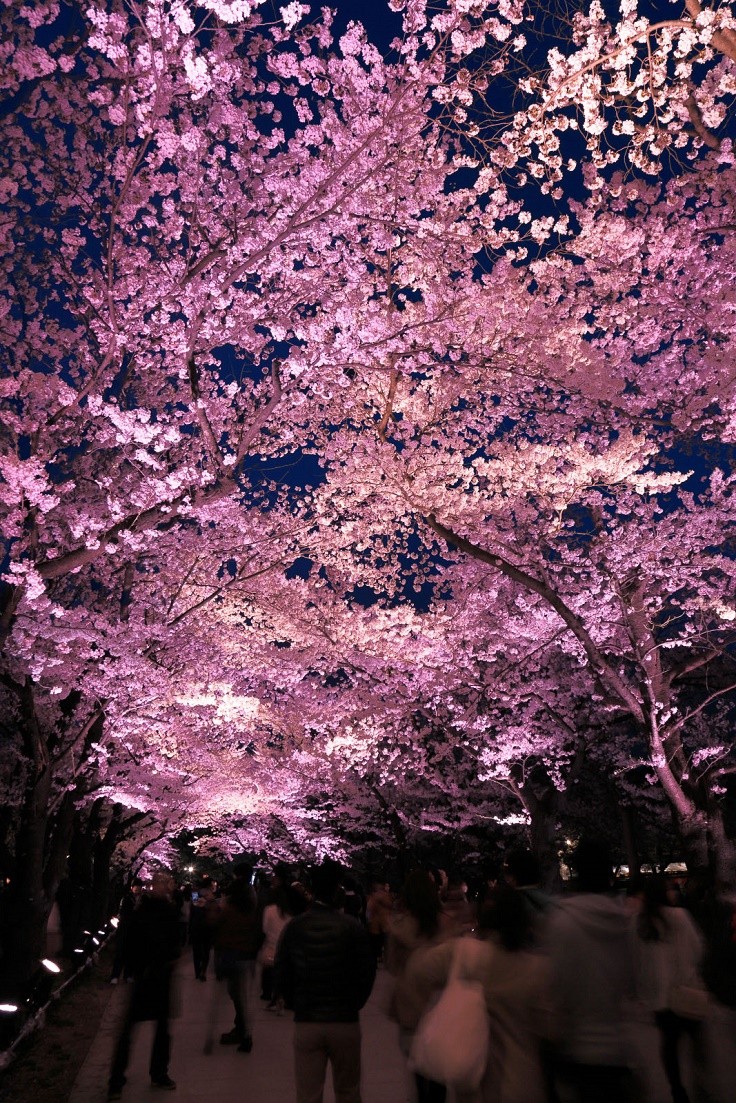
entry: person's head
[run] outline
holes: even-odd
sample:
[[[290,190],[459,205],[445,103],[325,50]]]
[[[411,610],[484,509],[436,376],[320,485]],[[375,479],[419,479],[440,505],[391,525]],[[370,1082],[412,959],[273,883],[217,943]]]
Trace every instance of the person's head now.
[[[440,899],[446,891],[448,884],[448,879],[447,872],[442,868],[437,867],[432,869],[429,874],[436,884]]]
[[[611,890],[613,879],[613,864],[609,846],[604,840],[592,837],[583,837],[579,841],[571,859],[571,864],[576,874],[578,891],[588,893],[604,893]]]
[[[289,885],[291,880],[289,867],[285,863],[281,862],[276,864],[271,875],[269,884],[272,891],[283,890]]]
[[[504,863],[504,878],[509,886],[519,888],[538,884],[540,880],[540,869],[538,861],[530,849],[522,848],[515,848],[508,853]]]
[[[313,868],[311,872],[311,882],[313,898],[319,902],[332,907],[335,902],[342,880],[342,870],[340,864],[329,859],[320,865]]]
[[[674,907],[679,907],[683,906],[684,900],[680,883],[673,879],[666,879],[665,884],[666,901],[669,906]]]
[[[463,897],[467,894],[468,889],[467,882],[462,872],[454,870],[448,874],[447,881],[447,887],[446,891],[448,895],[454,898]]]
[[[437,883],[429,873],[423,870],[415,869],[407,876],[401,891],[401,903],[405,911],[415,919],[420,932],[427,937],[432,938],[437,932],[441,907]]]
[[[499,868],[495,862],[489,862],[484,869],[482,877],[482,886],[481,893],[484,897],[490,889],[494,888],[498,885],[500,877]]]
[[[256,895],[251,885],[250,873],[241,875],[235,874],[227,894],[228,903],[242,913],[249,914],[256,910]]]
[[[531,918],[528,905],[523,896],[518,890],[509,886],[499,886],[492,890],[486,898],[480,913],[480,927],[483,933],[494,933],[505,949],[515,953],[529,943],[531,934]]]
[[[300,915],[307,909],[309,902],[309,895],[305,886],[300,881],[294,881],[286,888],[285,905],[285,911],[292,916]]]
[[[247,863],[239,862],[233,866],[233,878],[240,881],[246,882],[250,885],[253,874],[253,867]]]
[[[153,897],[162,898],[170,897],[175,888],[175,882],[170,872],[166,871],[159,871],[154,874],[152,879],[150,892]]]

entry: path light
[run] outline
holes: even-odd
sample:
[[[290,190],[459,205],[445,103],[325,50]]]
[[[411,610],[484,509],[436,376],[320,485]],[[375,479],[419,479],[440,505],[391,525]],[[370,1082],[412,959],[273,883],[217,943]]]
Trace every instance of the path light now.
[[[0,1002],[0,1048],[6,1049],[17,1036],[19,1031],[20,1025],[22,1020],[19,1014],[20,1009],[18,1005],[10,1002]],[[5,1061],[1,1067],[6,1067]]]
[[[39,966],[31,979],[28,996],[25,1002],[33,1011],[40,1008],[49,1000],[54,984],[54,977],[61,973],[61,967],[50,959],[46,958],[39,961]]]

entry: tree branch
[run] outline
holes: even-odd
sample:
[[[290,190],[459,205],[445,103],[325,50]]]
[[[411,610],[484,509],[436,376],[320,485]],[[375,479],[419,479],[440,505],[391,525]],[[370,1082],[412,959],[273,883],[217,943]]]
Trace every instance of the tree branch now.
[[[510,563],[501,556],[491,553],[470,542],[439,523],[434,515],[423,518],[430,528],[447,542],[454,545],[462,552],[493,567],[526,589],[539,594],[558,614],[583,647],[593,670],[597,677],[616,695],[638,723],[644,726],[645,717],[642,705],[612,667],[596,646],[582,621],[547,584]]]

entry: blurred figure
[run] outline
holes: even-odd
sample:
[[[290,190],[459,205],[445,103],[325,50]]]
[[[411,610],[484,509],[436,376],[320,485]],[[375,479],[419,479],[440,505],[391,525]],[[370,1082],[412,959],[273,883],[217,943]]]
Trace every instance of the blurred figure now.
[[[719,879],[714,885],[704,878],[694,877],[688,880],[686,902],[704,936],[706,946],[702,972],[705,983],[712,997],[712,1005],[704,1026],[709,1098],[715,1102],[725,1103],[733,1098],[733,1085],[736,1081],[736,897],[732,886]]]
[[[504,877],[506,884],[516,889],[522,894],[530,921],[530,936],[533,941],[537,940],[541,932],[544,916],[554,904],[554,898],[541,888],[541,869],[537,859],[531,850],[524,848],[517,848],[510,851],[504,863]]]
[[[446,871],[436,866],[429,871],[431,877],[434,881],[437,887],[440,902],[444,903],[445,896],[449,885],[449,879]]]
[[[133,915],[139,900],[143,884],[140,878],[133,878],[127,891],[122,898],[119,911],[119,922],[115,938],[115,954],[111,974],[110,983],[117,984],[122,973],[125,980],[133,980],[133,964],[131,958],[131,929]]]
[[[415,869],[406,879],[397,902],[396,913],[389,919],[386,953],[386,965],[394,980],[391,1013],[399,1024],[399,1045],[404,1056],[408,1058],[414,1033],[427,1006],[430,993],[425,985],[417,984],[416,977],[409,974],[409,964],[413,961],[418,973],[422,956],[435,946],[451,937],[453,930],[452,923],[442,910],[437,883],[429,873]],[[446,1086],[414,1073],[418,1103],[444,1103],[447,1092]]]
[[[272,894],[272,900],[264,907],[262,919],[263,943],[259,955],[261,966],[261,999],[268,1001],[267,1009],[280,1013],[283,1005],[275,991],[273,981],[276,952],[281,935],[288,922],[292,919],[299,904],[294,902],[295,892],[279,879]]]
[[[393,904],[388,884],[377,880],[372,883],[366,904],[366,921],[369,939],[377,962],[381,959]]]
[[[297,1103],[321,1103],[328,1061],[332,1066],[335,1103],[360,1103],[361,1043],[359,1013],[370,995],[375,975],[375,963],[365,930],[357,920],[338,911],[335,906],[341,878],[339,866],[332,861],[314,869],[312,876],[313,899],[307,911],[291,920],[280,939],[275,962],[275,987],[294,1009],[294,1060]]]
[[[189,939],[192,951],[195,978],[200,981],[205,981],[213,943],[217,906],[214,883],[206,875],[198,883],[191,895],[189,919]]]
[[[701,1022],[681,1016],[671,1005],[673,989],[677,986],[706,991],[700,973],[703,955],[703,940],[688,912],[680,906],[670,904],[667,884],[663,876],[649,877],[642,883],[638,896],[640,907],[636,922],[636,977],[638,994],[646,1009],[653,1014],[660,1036],[662,1062],[672,1094],[673,1103],[691,1103],[682,1081],[680,1048],[683,1037],[689,1037],[697,1050],[702,1027]]]
[[[173,969],[180,951],[177,913],[171,897],[174,887],[173,877],[162,873],[154,877],[150,891],[142,894],[131,921],[130,941],[134,980],[131,999],[114,1054],[109,1080],[108,1100],[121,1099],[129,1056],[131,1035],[135,1022],[153,1019],[156,1023],[149,1068],[152,1085],[171,1090],[177,1086],[168,1074],[170,1051],[169,1020],[171,1001],[171,984]]]
[[[342,909],[346,915],[350,915],[363,924],[365,921],[365,896],[361,887],[355,879],[349,875],[345,875],[343,879],[342,888]]]
[[[256,895],[251,883],[252,867],[239,863],[233,870],[233,882],[216,919],[215,942],[219,973],[226,981],[228,994],[234,1003],[235,1017],[233,1029],[221,1035],[220,1042],[225,1045],[236,1044],[240,1052],[250,1053],[253,1045],[250,1017],[250,1003],[256,958],[262,942],[263,935],[257,909]]]
[[[609,850],[603,841],[582,838],[572,860],[577,876],[577,892],[550,910],[546,926],[546,945],[550,955],[551,995],[557,1024],[559,1097],[579,1103],[626,1103],[633,1098],[633,1080],[626,1034],[634,991],[633,933],[626,907],[612,895],[613,866]]]
[[[460,873],[451,873],[447,879],[447,885],[442,902],[444,913],[448,918],[456,935],[468,934],[475,930],[478,922],[477,909],[468,901],[467,884]]]
[[[311,902],[312,894],[305,884],[298,880],[291,882],[289,894],[290,907],[294,915],[299,915],[304,913],[308,908]]]
[[[526,911],[528,948],[539,950],[543,945],[546,917],[555,903],[555,898],[541,887],[541,866],[533,852],[529,848],[518,847],[508,852],[503,865],[504,883],[520,892]],[[555,1057],[553,1049],[548,1040],[543,1040],[540,1044],[541,1058],[549,1103],[559,1103],[554,1084],[554,1071]]]
[[[177,887],[173,895],[173,901],[177,909],[178,917],[180,945],[182,949],[187,945],[188,938],[191,907],[191,884],[187,884]]]
[[[706,986],[724,1008],[736,1009],[736,896],[728,885],[721,883],[712,885],[702,878],[692,878],[688,884],[687,905],[705,939],[705,953],[702,970]]]
[[[491,891],[480,914],[482,940],[464,938],[447,942],[411,959],[408,966],[408,979],[428,994],[446,983],[455,953],[462,952],[460,978],[482,983],[490,1022],[490,1050],[486,1073],[477,1093],[455,1093],[457,1103],[545,1103],[547,1096],[540,1054],[540,1037],[549,1030],[544,1011],[548,980],[548,967],[544,957],[529,951],[530,919],[525,900],[518,891],[506,886]]]

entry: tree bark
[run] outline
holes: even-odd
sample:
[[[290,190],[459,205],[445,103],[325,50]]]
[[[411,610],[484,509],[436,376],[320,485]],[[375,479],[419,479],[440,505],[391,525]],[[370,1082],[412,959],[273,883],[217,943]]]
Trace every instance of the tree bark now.
[[[47,768],[40,775],[31,778],[27,786],[16,837],[15,873],[11,880],[4,937],[1,975],[11,991],[22,997],[26,985],[44,954],[47,922],[51,907],[44,890],[44,863],[51,778],[50,772]]]
[[[632,808],[627,805],[620,805],[620,812],[624,844],[629,868],[629,877],[639,875],[641,861],[636,842],[635,815]]]
[[[539,864],[541,884],[547,890],[558,891],[561,885],[561,878],[559,866],[559,857],[555,840],[559,811],[559,802],[560,794],[551,784],[540,793],[538,783],[533,788],[530,782],[523,780],[520,769],[512,771],[511,784],[529,817],[528,837],[531,850]]]

